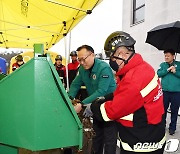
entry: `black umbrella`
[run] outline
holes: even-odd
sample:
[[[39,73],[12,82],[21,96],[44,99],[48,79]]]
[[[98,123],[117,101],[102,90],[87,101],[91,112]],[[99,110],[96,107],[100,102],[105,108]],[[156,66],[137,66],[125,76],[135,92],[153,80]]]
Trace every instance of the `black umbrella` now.
[[[172,22],[174,23],[160,25],[156,27],[149,31],[146,39],[146,43],[148,43],[152,45],[158,49],[160,50],[164,50],[173,49],[175,52],[180,53],[180,21],[175,21],[177,22]]]

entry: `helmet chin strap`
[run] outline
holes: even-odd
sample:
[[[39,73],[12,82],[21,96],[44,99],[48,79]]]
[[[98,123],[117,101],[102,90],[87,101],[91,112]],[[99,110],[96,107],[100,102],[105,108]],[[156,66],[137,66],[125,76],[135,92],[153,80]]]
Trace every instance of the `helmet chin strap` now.
[[[132,53],[128,59],[126,60],[122,58],[116,56],[112,56],[113,58],[118,59],[123,61],[119,66],[124,62],[125,66],[133,56],[135,53],[136,52],[132,52]]]
[[[123,61],[118,65],[120,67],[121,66],[123,62],[126,63]]]
[[[127,64],[130,59],[132,58],[135,53],[136,52],[132,52],[132,53],[128,59],[123,61],[125,62],[123,63]]]

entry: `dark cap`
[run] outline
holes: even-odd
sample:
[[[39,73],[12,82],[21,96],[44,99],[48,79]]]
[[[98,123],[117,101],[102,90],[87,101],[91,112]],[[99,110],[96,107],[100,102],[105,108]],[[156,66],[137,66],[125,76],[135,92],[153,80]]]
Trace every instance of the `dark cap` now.
[[[76,51],[72,51],[70,54],[70,56],[77,56],[77,52]]]
[[[62,56],[61,55],[57,55],[55,59],[57,62],[57,60],[61,60],[62,62]]]
[[[23,59],[22,55],[17,55],[15,59],[18,61],[23,61]]]

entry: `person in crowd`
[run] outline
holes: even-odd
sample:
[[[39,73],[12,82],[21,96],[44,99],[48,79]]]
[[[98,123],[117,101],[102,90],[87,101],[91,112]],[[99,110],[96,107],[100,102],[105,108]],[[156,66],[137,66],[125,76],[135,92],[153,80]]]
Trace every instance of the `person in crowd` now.
[[[78,113],[82,110],[82,106],[87,106],[84,112],[84,116],[87,117],[92,116],[92,113],[90,109],[90,104],[98,97],[111,93],[115,90],[116,86],[112,71],[109,65],[105,62],[96,58],[95,59],[94,50],[91,46],[87,45],[82,45],[77,49],[78,55],[78,60],[81,66],[80,65],[78,73],[76,77],[73,81],[72,81],[69,92],[69,96],[71,100],[74,99],[80,88],[83,84],[86,86],[88,97],[84,99],[81,103],[78,103],[75,107],[76,112]],[[103,154],[103,150],[105,154],[116,154],[117,131],[117,129],[115,123],[116,122],[109,122],[107,123],[93,119],[93,127],[95,134],[93,138],[92,147],[93,154]]]
[[[171,115],[171,120],[169,126],[169,134],[171,135],[175,134],[176,127],[178,115],[178,112],[180,104],[180,62],[175,60],[175,51],[171,49],[164,51],[165,60],[166,61],[162,63],[161,62],[160,67],[157,72],[158,76],[161,78],[161,82],[162,86],[164,99],[165,117],[165,122],[166,120],[167,111],[168,109],[170,105]]]
[[[96,56],[95,57],[99,59],[103,60],[103,56],[102,53],[98,53],[94,55]]]
[[[66,68],[62,63],[62,56],[61,55],[57,55],[55,59],[55,64],[54,65],[62,82],[65,87],[66,87]]]
[[[104,97],[97,98],[91,105],[91,109],[93,113],[94,119],[100,122],[116,121],[119,133],[120,142],[121,148],[121,154],[132,154],[130,153],[139,154],[146,153],[161,154],[163,153],[165,144],[165,126],[163,118],[164,114],[163,99],[162,90],[159,79],[154,70],[149,64],[142,59],[141,55],[135,52],[134,45],[136,41],[132,38],[129,34],[122,31],[117,31],[108,36],[106,41],[104,49],[106,54],[110,59],[110,65],[115,72],[119,79],[117,85],[117,87],[112,96],[112,100],[108,100]]]
[[[22,55],[17,55],[15,58],[16,62],[14,63],[13,63],[12,67],[12,71],[14,71],[20,67],[24,64],[23,57]]]
[[[77,52],[76,51],[72,51],[70,54],[70,55],[72,62],[68,64],[68,72],[69,84],[70,86],[72,82],[76,76],[78,71],[79,65],[80,65],[78,60],[77,59]]]

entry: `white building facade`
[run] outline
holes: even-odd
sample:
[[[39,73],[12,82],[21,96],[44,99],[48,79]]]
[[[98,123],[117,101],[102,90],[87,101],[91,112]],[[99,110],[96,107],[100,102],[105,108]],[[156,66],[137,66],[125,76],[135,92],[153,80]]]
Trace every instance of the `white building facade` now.
[[[163,51],[159,51],[154,47],[153,46],[146,43],[145,42],[147,36],[147,32],[149,31],[153,28],[157,26],[162,24],[166,24],[177,21],[178,19],[180,22],[180,0],[123,0],[123,13],[122,30],[130,34],[136,41],[135,48],[136,52],[141,54],[145,60],[153,66],[156,71],[159,67],[159,64],[164,61],[164,58]],[[179,53],[176,59],[180,61],[180,55]]]

